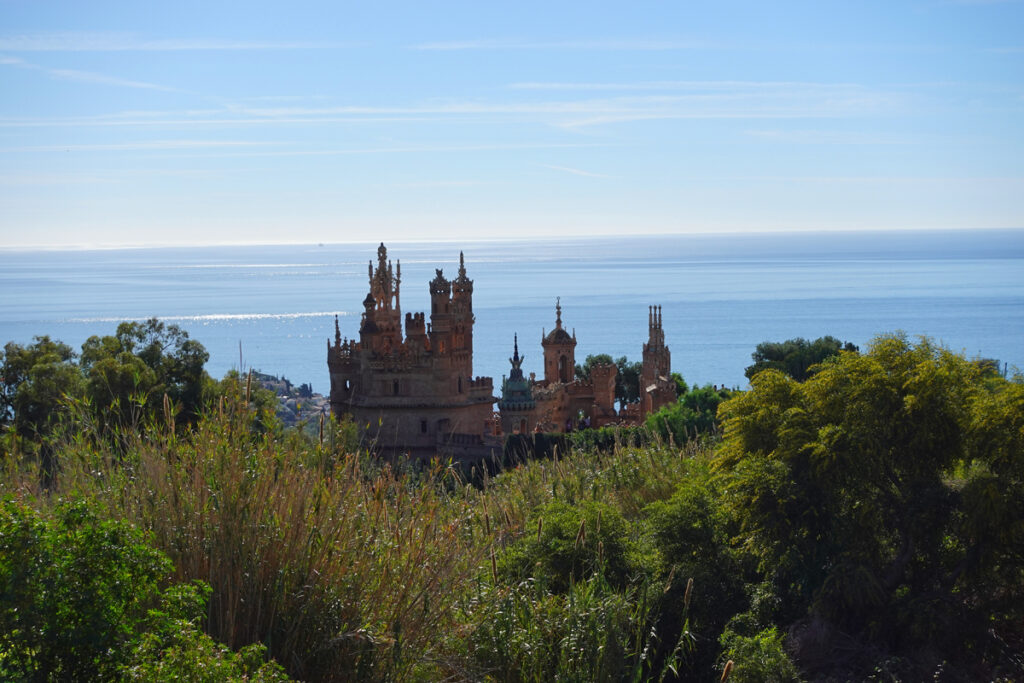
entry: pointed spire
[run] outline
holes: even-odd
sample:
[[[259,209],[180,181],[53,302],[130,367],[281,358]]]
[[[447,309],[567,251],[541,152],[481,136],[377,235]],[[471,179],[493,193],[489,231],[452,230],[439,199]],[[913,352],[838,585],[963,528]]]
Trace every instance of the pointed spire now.
[[[396,274],[394,280],[395,309],[399,314],[401,313],[400,302],[400,291],[401,273],[400,260],[396,260]]]
[[[525,356],[521,357],[518,351],[518,344],[517,333],[514,337],[514,355],[509,359],[512,369],[509,376],[509,380],[514,381],[523,381],[523,373],[521,368],[522,364],[525,360]],[[505,389],[503,386],[503,393]]]
[[[561,310],[560,301],[560,297],[556,297],[556,329],[562,329]]]
[[[334,318],[335,330],[335,345],[340,346],[341,341],[341,337],[338,317],[336,314]]]
[[[466,278],[466,272],[464,260],[464,253],[460,250],[460,259],[459,274],[460,278]]]

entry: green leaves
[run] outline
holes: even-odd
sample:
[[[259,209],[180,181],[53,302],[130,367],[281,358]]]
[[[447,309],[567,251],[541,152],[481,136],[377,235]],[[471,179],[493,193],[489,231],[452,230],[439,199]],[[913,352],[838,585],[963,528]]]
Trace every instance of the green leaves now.
[[[745,376],[751,380],[756,374],[769,369],[778,371],[788,375],[798,381],[803,381],[820,370],[819,364],[838,355],[840,351],[857,353],[858,348],[850,342],[843,342],[831,336],[825,336],[810,342],[802,338],[796,338],[781,342],[761,342],[752,355],[753,365],[746,367]]]
[[[801,599],[804,608],[837,624],[841,628],[881,638],[900,632],[908,645],[916,631],[935,639],[934,629],[920,629],[930,618],[920,610],[932,610],[931,623],[940,625],[952,609],[973,609],[964,597],[972,592],[962,581],[968,567],[980,567],[988,557],[992,566],[1021,568],[1021,553],[1006,546],[1023,538],[1012,531],[1021,528],[1021,473],[1024,462],[1024,391],[1019,383],[1006,382],[980,365],[922,339],[913,345],[902,334],[876,338],[865,354],[841,353],[799,383],[769,369],[753,376],[752,389],[722,406],[725,436],[714,466],[726,475],[731,508],[764,572]],[[945,631],[940,637],[962,640],[963,635]]]

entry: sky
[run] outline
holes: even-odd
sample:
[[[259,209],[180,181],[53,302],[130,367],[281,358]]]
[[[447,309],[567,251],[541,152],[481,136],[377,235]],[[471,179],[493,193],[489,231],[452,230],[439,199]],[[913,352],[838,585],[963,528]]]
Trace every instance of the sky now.
[[[266,2],[139,2],[0,0],[0,247],[286,243],[570,237],[604,234],[1024,227],[1024,2],[985,0],[626,2]]]

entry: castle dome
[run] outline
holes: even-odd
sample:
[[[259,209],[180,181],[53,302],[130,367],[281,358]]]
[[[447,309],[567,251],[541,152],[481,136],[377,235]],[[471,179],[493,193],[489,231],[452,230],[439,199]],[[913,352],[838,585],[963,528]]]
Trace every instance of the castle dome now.
[[[546,344],[571,344],[574,340],[562,327],[557,327],[544,337],[543,342]]]
[[[562,326],[560,296],[556,302],[556,327],[550,332],[542,337],[542,344],[545,346],[566,344],[575,345],[576,341],[574,335],[570,335]]]

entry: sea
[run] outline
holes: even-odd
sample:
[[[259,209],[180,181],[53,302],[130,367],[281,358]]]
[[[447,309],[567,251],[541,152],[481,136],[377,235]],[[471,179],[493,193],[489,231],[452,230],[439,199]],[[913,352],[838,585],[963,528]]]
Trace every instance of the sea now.
[[[1024,367],[1024,229],[999,230],[716,234],[454,242],[397,242],[387,244],[388,258],[401,268],[401,311],[430,311],[428,283],[440,268],[449,279],[456,277],[461,252],[474,287],[474,374],[499,379],[507,374],[515,336],[527,371],[543,376],[541,338],[555,326],[556,300],[561,302],[563,326],[577,338],[576,360],[599,352],[639,361],[648,335],[649,306],[660,306],[673,366],[690,384],[746,387],[744,372],[758,343],[830,335],[866,348],[876,336],[895,332],[928,337],[967,356],[996,359],[1010,371]],[[209,350],[208,372],[218,378],[233,369],[261,371],[329,392],[326,356],[336,317],[343,337],[357,338],[363,300],[368,292],[368,263],[376,261],[379,243],[369,234],[365,243],[67,250],[0,250],[0,342],[30,343],[37,335],[48,335],[78,348],[89,336],[113,334],[119,322],[155,318],[180,326]]]

